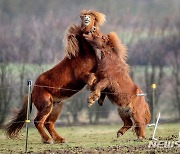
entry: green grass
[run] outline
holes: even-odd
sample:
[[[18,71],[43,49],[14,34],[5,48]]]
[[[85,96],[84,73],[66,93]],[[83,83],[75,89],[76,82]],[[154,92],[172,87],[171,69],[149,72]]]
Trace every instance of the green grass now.
[[[148,146],[149,140],[153,132],[153,128],[147,127],[146,130],[146,137],[148,138],[143,141],[137,141],[136,135],[135,135],[133,131],[129,131],[121,137],[120,138],[116,138],[116,133],[120,127],[120,125],[96,125],[94,126],[90,126],[58,127],[57,129],[58,133],[62,135],[66,140],[66,143],[62,144],[53,144],[51,145],[43,144],[42,145],[40,136],[35,128],[30,128],[29,130],[28,151],[37,153],[42,152],[48,150],[53,151],[64,150],[68,150],[76,148],[79,148],[85,150],[92,150],[96,149],[101,148],[107,149],[108,148],[117,146],[126,147],[126,149],[134,147],[137,147],[144,146],[144,150],[145,152]],[[0,141],[1,139],[0,146],[0,153],[19,153],[24,152],[25,142],[25,130],[24,128],[22,132],[23,136],[19,139],[11,140],[12,139],[7,139],[5,135],[4,134],[3,130],[0,130]],[[156,137],[162,139],[160,140],[165,140],[169,139],[174,140],[178,140],[178,134],[180,126],[180,124],[162,124],[158,126]]]

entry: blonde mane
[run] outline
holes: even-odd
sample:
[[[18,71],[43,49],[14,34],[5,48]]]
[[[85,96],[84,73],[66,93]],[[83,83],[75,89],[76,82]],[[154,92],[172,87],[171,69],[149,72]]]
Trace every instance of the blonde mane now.
[[[83,9],[80,13],[80,15],[86,15],[84,14],[93,15],[95,18],[95,25],[98,29],[98,26],[102,26],[106,21],[106,16],[102,13],[92,10],[90,10],[88,11]]]
[[[74,57],[78,56],[79,50],[79,45],[78,41],[76,37],[79,33],[80,29],[80,27],[75,25],[70,25],[67,29],[65,33],[65,35],[63,40],[64,46],[64,50],[66,55],[70,60],[73,55]]]
[[[109,40],[110,44],[113,48],[115,53],[120,57],[122,57],[122,58],[125,62],[127,59],[127,48],[121,41],[115,32],[111,32],[107,35],[109,36]]]

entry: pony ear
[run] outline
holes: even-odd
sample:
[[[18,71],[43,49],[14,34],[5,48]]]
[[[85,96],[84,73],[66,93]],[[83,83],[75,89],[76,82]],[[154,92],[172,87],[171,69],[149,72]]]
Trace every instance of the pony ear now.
[[[80,29],[81,28],[75,25],[72,25],[68,27],[65,33],[65,36],[63,41],[65,48],[64,46],[64,50],[65,52],[67,57],[70,58],[73,56],[74,57],[78,56],[79,50],[79,43],[76,37],[77,36]]]
[[[88,11],[84,9],[80,12],[80,17],[81,17],[87,13]]]
[[[93,14],[91,15],[95,16],[96,22],[96,24],[100,26],[104,24],[106,21],[106,16],[102,13],[94,11],[90,11],[92,10],[88,11],[88,13]]]

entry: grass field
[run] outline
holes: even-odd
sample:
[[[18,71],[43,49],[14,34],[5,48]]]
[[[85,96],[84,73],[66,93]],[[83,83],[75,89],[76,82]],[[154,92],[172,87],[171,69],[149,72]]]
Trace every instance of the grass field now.
[[[149,140],[153,132],[153,128],[149,127],[146,128],[146,133],[147,138],[142,141],[138,141],[133,131],[131,130],[129,131],[120,138],[116,138],[116,133],[120,126],[120,125],[93,125],[89,126],[80,126],[58,127],[57,130],[66,140],[66,143],[62,144],[42,144],[40,136],[35,128],[29,128],[28,153],[172,153],[180,153],[180,147],[168,148],[148,148]],[[25,128],[22,131],[23,136],[20,137],[20,139],[10,140],[12,139],[7,139],[5,135],[3,130],[0,130],[0,153],[6,154],[7,153],[24,153],[25,137]],[[180,124],[160,124],[157,130],[156,136],[159,140],[164,141],[178,141],[178,135],[180,127]]]

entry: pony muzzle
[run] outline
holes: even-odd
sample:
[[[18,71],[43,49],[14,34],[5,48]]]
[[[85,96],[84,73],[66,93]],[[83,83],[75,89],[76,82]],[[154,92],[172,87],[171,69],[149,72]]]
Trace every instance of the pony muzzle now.
[[[82,22],[82,23],[84,26],[88,26],[90,24],[91,20],[91,16],[89,15],[83,15],[85,16],[81,16]]]

